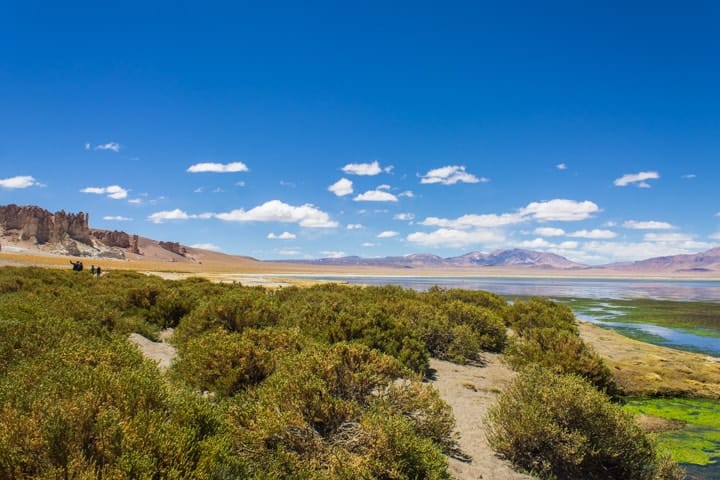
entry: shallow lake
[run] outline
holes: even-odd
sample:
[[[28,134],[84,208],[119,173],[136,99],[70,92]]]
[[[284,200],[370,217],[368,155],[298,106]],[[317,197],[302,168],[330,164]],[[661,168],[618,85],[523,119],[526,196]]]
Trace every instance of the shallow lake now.
[[[705,301],[720,302],[720,281],[637,280],[619,279],[560,279],[556,278],[474,277],[422,277],[386,276],[382,277],[358,276],[336,276],[334,277],[313,277],[322,280],[345,282],[353,284],[378,285],[397,285],[418,290],[426,290],[435,285],[445,288],[460,288],[472,290],[484,290],[507,296],[573,297],[578,298],[613,299],[623,299],[642,298],[683,301]]]

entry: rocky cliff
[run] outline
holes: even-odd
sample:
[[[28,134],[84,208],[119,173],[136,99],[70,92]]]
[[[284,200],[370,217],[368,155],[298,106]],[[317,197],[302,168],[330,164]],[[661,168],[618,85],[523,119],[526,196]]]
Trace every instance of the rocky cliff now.
[[[53,213],[36,206],[20,206],[12,204],[0,207],[0,225],[5,233],[14,235],[20,240],[29,240],[41,245],[49,243],[56,243],[60,244],[73,240],[88,245],[92,245],[89,224],[89,214],[82,212],[75,214],[67,213],[63,210]]]

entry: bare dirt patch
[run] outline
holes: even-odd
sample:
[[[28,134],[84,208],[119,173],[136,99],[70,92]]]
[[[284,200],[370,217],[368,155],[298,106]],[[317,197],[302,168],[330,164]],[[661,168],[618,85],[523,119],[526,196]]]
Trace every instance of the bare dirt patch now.
[[[160,371],[164,372],[170,367],[176,355],[176,350],[174,346],[166,342],[173,333],[173,329],[167,329],[162,331],[159,337],[161,341],[157,342],[152,341],[137,333],[131,333],[128,337],[129,341],[138,347],[143,355],[147,358],[156,362]]]
[[[460,436],[459,446],[462,453],[472,458],[468,463],[453,458],[449,459],[451,474],[458,480],[492,479],[497,480],[525,480],[533,477],[514,471],[508,462],[498,457],[487,443],[483,421],[488,409],[496,400],[498,396],[512,378],[515,373],[500,362],[498,354],[484,354],[486,362],[483,366],[463,366],[431,358],[430,367],[434,372],[432,382],[442,397],[452,408],[457,424],[456,429]]]

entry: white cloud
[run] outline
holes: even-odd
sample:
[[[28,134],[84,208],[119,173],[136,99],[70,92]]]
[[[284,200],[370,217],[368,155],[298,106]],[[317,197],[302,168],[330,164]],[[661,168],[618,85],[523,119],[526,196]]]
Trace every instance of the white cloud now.
[[[17,176],[4,179],[0,179],[0,188],[9,189],[22,189],[41,185],[31,176]]]
[[[403,192],[398,195],[400,197],[414,198],[414,196],[415,196],[413,192],[409,190]]]
[[[618,235],[616,233],[609,230],[595,229],[591,230],[579,230],[575,232],[568,234],[569,237],[579,238],[594,239],[609,239],[614,238]]]
[[[365,242],[360,246],[368,248],[371,247],[375,247],[376,245],[375,243],[367,242]]]
[[[495,230],[479,230],[471,231],[442,228],[429,233],[417,232],[407,235],[407,241],[427,247],[454,247],[458,248],[476,244],[486,243],[490,242],[497,243],[504,241],[504,236],[499,232]]]
[[[321,254],[328,258],[341,258],[346,256],[346,253],[342,251],[322,251]]]
[[[693,240],[693,236],[691,235],[679,233],[648,233],[643,236],[645,241],[660,242],[687,242]]]
[[[240,187],[244,187],[246,184],[246,182],[244,181],[238,181],[233,185]]]
[[[105,144],[101,144],[94,146],[94,150],[108,151],[112,151],[116,153],[120,151],[121,147],[119,143],[115,142],[109,142]],[[86,144],[86,148],[87,150],[87,146],[90,144]]]
[[[233,210],[229,212],[214,214],[215,217],[221,220],[235,222],[267,222],[298,223],[301,227],[312,228],[330,228],[337,227],[338,223],[330,219],[329,215],[310,204],[306,204],[299,206],[293,206],[277,200],[272,200],[249,210],[239,209]]]
[[[128,200],[128,203],[138,205],[142,204],[142,199],[138,198],[134,198],[136,199],[132,199]]]
[[[522,215],[528,215],[537,220],[542,221],[577,221],[589,218],[592,214],[600,211],[599,207],[592,201],[585,201],[581,202],[565,199],[553,199],[553,200],[542,202],[532,202],[518,212]]]
[[[608,227],[610,228],[615,227],[619,224],[618,223],[614,221],[608,221],[602,226]]]
[[[361,224],[349,224],[345,227],[349,230],[361,229],[365,227]]]
[[[683,176],[680,178],[687,179],[693,179],[697,178],[697,175],[695,174],[690,173],[690,174],[681,175]]]
[[[328,187],[328,190],[338,196],[343,196],[348,195],[353,193],[353,182],[345,178],[342,178],[336,182]]]
[[[720,232],[717,232],[710,235],[709,238],[713,240],[720,240]]]
[[[127,190],[117,185],[113,185],[106,187],[87,187],[79,191],[82,193],[94,194],[105,195],[112,199],[125,199],[128,194]]]
[[[345,165],[342,169],[342,171],[348,174],[366,176],[374,176],[379,174],[384,171],[388,173],[392,170],[392,166],[382,169],[378,161],[374,161],[370,163],[352,163]]]
[[[267,236],[268,239],[290,240],[295,239],[296,239],[296,235],[292,233],[286,231],[278,235],[274,233],[269,233]]]
[[[384,231],[377,235],[377,238],[390,238],[395,237],[399,235],[399,232],[395,231]]]
[[[387,202],[397,202],[398,198],[394,195],[388,192],[381,190],[372,190],[364,193],[355,197],[353,201],[364,201]]]
[[[579,246],[579,242],[575,241],[563,241],[565,242],[561,242],[558,246],[559,249],[564,250],[571,250],[575,249]]]
[[[426,226],[444,227],[454,229],[466,229],[482,227],[497,227],[522,223],[525,219],[520,214],[483,214],[479,215],[473,214],[467,214],[453,220],[434,217],[429,217],[419,223]]]
[[[658,221],[642,221],[628,220],[623,223],[623,227],[628,229],[643,230],[663,230],[676,228],[671,224],[666,222]]]
[[[91,144],[86,142],[84,145],[84,150],[89,151],[91,148]]]
[[[415,215],[411,213],[400,213],[393,216],[393,219],[403,221],[412,221],[415,217]]]
[[[198,163],[190,166],[186,171],[190,173],[203,173],[207,172],[214,173],[226,173],[245,172],[249,171],[248,167],[242,162],[233,162],[225,164],[204,162],[206,163]]]
[[[200,187],[196,188],[193,192],[194,193],[203,193],[204,189],[204,187]]]
[[[133,220],[132,218],[121,216],[105,216],[104,215],[103,220],[110,221],[119,221],[123,222],[124,221],[129,221]]]
[[[300,250],[296,248],[286,248],[288,249],[284,249],[276,250],[276,253],[286,256],[298,256],[302,254],[301,250]]]
[[[534,234],[539,235],[543,237],[550,237],[563,236],[567,233],[562,229],[558,228],[546,227],[541,227],[534,230]]]
[[[148,220],[154,223],[159,224],[163,223],[167,221],[178,220],[186,220],[192,217],[185,212],[179,209],[175,209],[170,211],[162,211],[156,212],[147,217],[147,221]]]
[[[553,246],[553,244],[543,238],[535,238],[535,239],[521,242],[517,245],[521,248],[530,249],[542,249],[547,248]]]
[[[390,190],[392,187],[390,185],[386,184],[383,184],[376,187],[376,190]]]
[[[564,163],[560,163],[556,165],[556,168],[559,170],[566,170],[568,168],[566,164]]]
[[[189,245],[191,248],[195,248],[205,250],[220,252],[222,249],[218,246],[214,244],[210,243],[200,243],[196,244]]]
[[[637,187],[644,188],[650,188],[650,186],[645,180],[657,179],[661,178],[660,177],[659,173],[655,171],[648,171],[646,172],[641,172],[634,174],[626,174],[619,178],[614,181],[614,185],[624,187],[635,183]]]
[[[489,180],[483,177],[479,178],[474,175],[466,172],[466,166],[446,166],[428,171],[421,179],[421,184],[432,184],[439,183],[445,185],[452,185],[459,182],[466,183],[475,183],[488,182]]]

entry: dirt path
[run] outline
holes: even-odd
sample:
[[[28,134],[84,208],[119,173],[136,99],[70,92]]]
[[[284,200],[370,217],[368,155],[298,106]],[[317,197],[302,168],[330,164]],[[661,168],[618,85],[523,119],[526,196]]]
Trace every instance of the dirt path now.
[[[131,343],[137,346],[144,356],[149,359],[156,361],[161,372],[167,371],[176,355],[176,348],[165,341],[173,334],[173,329],[165,329],[160,334],[159,342],[154,342],[137,333],[132,333],[127,337]]]
[[[435,372],[432,383],[446,402],[452,407],[456,420],[457,430],[460,435],[459,445],[463,453],[473,458],[468,464],[455,459],[450,458],[450,473],[458,480],[516,480],[531,479],[532,477],[513,471],[508,463],[497,457],[487,443],[483,423],[488,407],[494,403],[499,393],[512,378],[513,372],[500,363],[498,355],[485,354],[486,366],[463,366],[431,358],[430,366]]]

